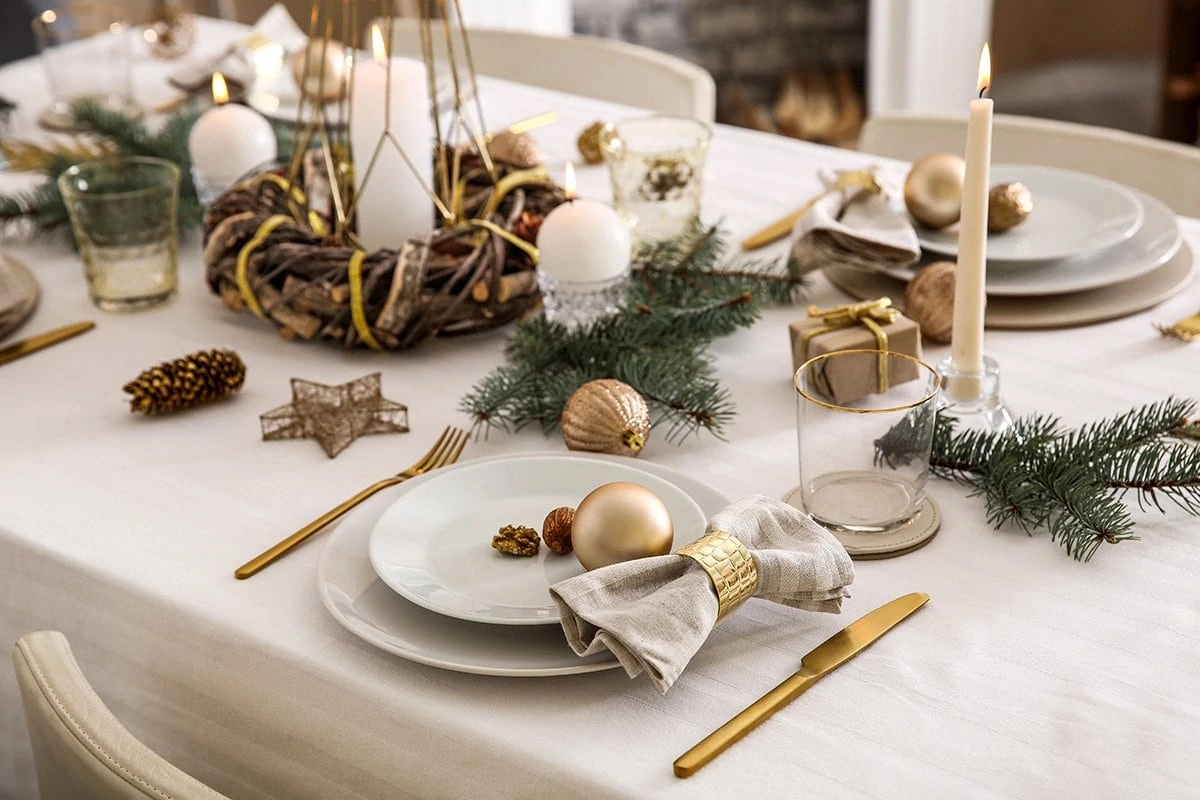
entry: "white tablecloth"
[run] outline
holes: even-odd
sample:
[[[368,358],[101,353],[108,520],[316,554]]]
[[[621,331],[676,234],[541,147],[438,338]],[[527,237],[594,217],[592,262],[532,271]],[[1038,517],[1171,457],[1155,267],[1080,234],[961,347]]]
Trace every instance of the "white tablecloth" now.
[[[436,670],[379,653],[340,628],[322,609],[313,587],[318,541],[246,583],[233,580],[232,568],[343,496],[415,459],[444,425],[468,423],[456,410],[458,398],[500,359],[505,332],[431,343],[414,352],[384,356],[285,342],[252,317],[228,312],[203,284],[197,237],[183,245],[181,295],[167,307],[132,315],[103,314],[89,306],[77,260],[58,242],[4,245],[37,271],[45,299],[23,335],[82,319],[98,320],[96,332],[0,369],[0,642],[43,627],[64,630],[97,691],[134,733],[185,770],[235,798],[780,796],[905,798],[938,797],[1196,797],[1200,781],[1200,523],[1179,513],[1139,516],[1142,540],[1103,548],[1091,564],[1076,563],[1047,538],[989,529],[979,500],[944,482],[931,487],[944,512],[943,531],[929,547],[894,561],[862,562],[842,617],[805,614],[754,601],[719,629],[667,697],[619,672],[534,680],[481,677]],[[1149,325],[1200,309],[1200,284],[1151,312],[1103,325],[1061,331],[988,333],[988,350],[1005,365],[1005,394],[1017,411],[1045,411],[1078,423],[1172,394],[1200,395],[1200,350],[1159,338]],[[781,309],[713,348],[740,412],[726,442],[703,436],[677,448],[655,437],[643,457],[703,477],[729,495],[785,493],[797,479],[787,324],[803,310]],[[865,156],[723,127],[717,131],[707,174],[705,214],[739,237],[815,192],[817,168],[863,164]],[[801,655],[854,618],[897,595],[919,589],[933,598],[921,613],[835,673],[691,780],[673,778],[672,759],[797,667]],[[311,442],[261,443],[257,415],[288,400],[290,376],[337,383],[382,369],[386,395],[410,405],[412,434],[363,438],[332,462]],[[247,384],[238,399],[175,417],[146,420],[129,415],[119,387],[149,364],[213,345],[236,348],[250,365]],[[554,108],[562,121],[537,133],[558,164],[572,155],[575,135],[586,123],[623,112],[600,103],[485,80],[482,93],[492,127]],[[33,797],[32,765],[11,671],[0,669],[0,798]],[[21,100],[20,129],[29,131],[46,91],[36,64],[17,63],[0,71],[0,93]],[[473,444],[470,457],[562,446],[531,433]],[[139,64],[139,90],[145,103],[166,97],[159,66]],[[584,168],[582,193],[605,196],[604,170]],[[846,299],[818,277],[810,299],[825,305]],[[232,30],[205,24],[204,47],[217,50]],[[1200,223],[1186,221],[1191,246],[1200,249]],[[4,174],[0,187],[11,190],[23,179]]]

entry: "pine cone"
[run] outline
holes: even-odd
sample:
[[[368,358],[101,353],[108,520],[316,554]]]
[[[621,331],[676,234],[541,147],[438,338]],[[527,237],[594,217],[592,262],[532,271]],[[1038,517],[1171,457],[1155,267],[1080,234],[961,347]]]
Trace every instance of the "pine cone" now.
[[[215,349],[208,351],[201,351],[159,365],[143,372],[123,387],[123,391],[132,395],[130,403],[132,413],[165,414],[224,398],[240,389],[244,381],[246,367],[235,351]]]

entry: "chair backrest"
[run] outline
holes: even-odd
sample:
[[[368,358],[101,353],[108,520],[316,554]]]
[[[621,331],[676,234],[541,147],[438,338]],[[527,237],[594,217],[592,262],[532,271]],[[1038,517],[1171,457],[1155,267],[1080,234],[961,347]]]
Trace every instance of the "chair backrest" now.
[[[1007,163],[1025,163],[1068,168],[1091,174],[1136,188],[1160,199],[1181,215],[1200,217],[1200,148],[1094,126],[999,114],[994,119],[993,144],[993,161]],[[862,151],[910,161],[932,152],[964,152],[966,133],[966,116],[892,113],[871,117],[865,124],[859,146]]]
[[[520,31],[470,28],[469,38],[472,57],[477,73],[601,100],[633,106],[668,115],[695,118],[711,124],[715,117],[715,84],[710,74],[702,68],[687,61],[646,48],[614,40],[583,36],[558,37],[533,34]],[[420,60],[421,50],[418,20],[410,18],[394,19],[391,54]],[[435,28],[434,44],[436,55],[445,56],[445,40],[440,28]]]
[[[32,744],[41,798],[45,800],[147,800],[227,800],[155,754],[132,735],[115,718],[88,684],[73,656],[65,637],[59,632],[45,631],[23,636],[14,647],[13,660]]]

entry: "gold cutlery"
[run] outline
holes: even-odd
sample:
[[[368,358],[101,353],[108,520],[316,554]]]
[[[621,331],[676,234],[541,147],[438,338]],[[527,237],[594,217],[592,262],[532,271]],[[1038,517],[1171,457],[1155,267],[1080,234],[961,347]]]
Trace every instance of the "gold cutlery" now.
[[[1162,335],[1179,339],[1188,342],[1200,341],[1200,312],[1169,326],[1155,323],[1154,327]]]
[[[15,342],[0,349],[0,364],[5,364],[89,331],[95,327],[95,322],[87,321],[69,325],[40,334]]]
[[[819,202],[833,193],[852,188],[858,188],[877,194],[883,191],[882,185],[871,169],[865,170],[851,170],[839,173],[833,186],[814,197],[797,210],[779,219],[748,237],[742,243],[742,250],[756,250],[790,234],[798,220],[806,214]]]
[[[674,762],[675,776],[690,777],[714,758],[809,688],[818,680],[866,648],[893,627],[924,605],[930,597],[923,593],[911,593],[890,601],[852,623],[803,657],[800,669],[700,742]]]
[[[393,476],[374,483],[314,520],[288,537],[241,566],[234,573],[236,578],[245,579],[254,575],[289,552],[323,528],[380,491],[410,479],[456,462],[466,445],[468,437],[467,433],[455,427],[447,426],[437,441],[424,456],[411,466]]]

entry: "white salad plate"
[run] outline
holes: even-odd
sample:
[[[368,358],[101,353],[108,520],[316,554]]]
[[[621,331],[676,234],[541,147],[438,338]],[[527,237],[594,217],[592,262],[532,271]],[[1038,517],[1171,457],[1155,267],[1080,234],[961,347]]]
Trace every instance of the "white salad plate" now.
[[[513,627],[465,621],[426,610],[397,595],[378,578],[367,556],[368,542],[378,520],[404,489],[403,485],[372,498],[349,514],[329,536],[318,562],[317,587],[321,600],[334,619],[354,635],[378,648],[411,661],[443,669],[477,674],[519,677],[537,677],[594,672],[620,666],[609,651],[581,659],[571,651],[559,626]],[[639,462],[639,469],[686,491],[708,517],[728,504],[727,498],[711,487],[691,477],[651,463]],[[466,464],[502,463],[520,469],[519,462],[538,455],[477,460]],[[576,456],[614,467],[624,465],[605,456]],[[409,482],[410,487],[435,477],[436,472]]]
[[[1132,237],[1143,222],[1143,208],[1134,192],[1116,183],[1079,172],[1045,166],[1004,164],[992,166],[990,179],[992,184],[1019,182],[1027,186],[1032,194],[1033,210],[1025,221],[1010,230],[988,235],[988,257],[990,262],[1042,262],[1069,258],[1105,250]],[[955,257],[958,247],[958,227],[935,231],[917,226],[917,235],[923,250]]]
[[[1108,249],[1091,254],[1016,270],[994,269],[997,265],[992,261],[990,240],[986,291],[990,297],[1030,297],[1078,292],[1119,284],[1152,272],[1168,262],[1178,252],[1183,240],[1177,216],[1161,201],[1139,192],[1135,193],[1144,211],[1144,222],[1132,237]],[[887,266],[880,269],[882,273],[900,280],[909,281],[918,267]]]
[[[491,546],[492,536],[503,526],[516,524],[534,528],[540,536],[542,521],[551,510],[563,506],[575,507],[595,488],[614,481],[631,481],[647,487],[663,501],[669,512],[678,542],[689,542],[703,535],[707,518],[695,501],[673,484],[627,462],[617,463],[564,455],[544,455],[502,461],[470,462],[439,470],[423,481],[410,483],[375,525],[367,553],[382,582],[413,603],[442,614],[476,622],[509,625],[557,625],[560,616],[547,587],[584,571],[574,555],[557,555],[543,545],[535,557],[518,557],[499,552]]]

